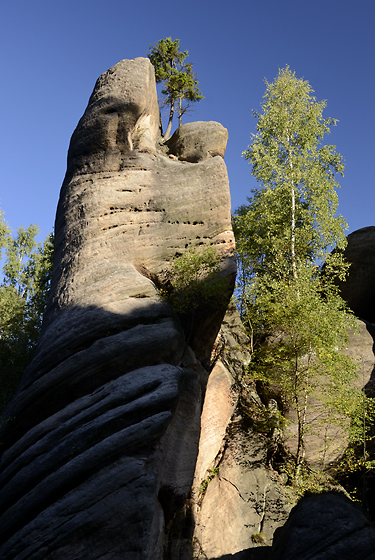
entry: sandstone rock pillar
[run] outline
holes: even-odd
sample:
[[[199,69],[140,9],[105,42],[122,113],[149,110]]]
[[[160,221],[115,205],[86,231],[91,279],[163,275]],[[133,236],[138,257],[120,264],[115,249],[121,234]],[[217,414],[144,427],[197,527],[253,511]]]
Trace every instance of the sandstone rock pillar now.
[[[233,284],[235,271],[228,178],[222,155],[225,128],[215,125],[220,137],[221,155],[209,147],[209,136],[195,161],[182,161],[159,150],[159,113],[153,68],[147,59],[123,60],[99,77],[86,109],[71,139],[66,176],[61,190],[56,219],[55,263],[51,294],[38,349],[7,412],[8,421],[2,431],[2,453],[0,477],[0,557],[5,560],[25,558],[155,560],[163,557],[169,521],[186,500],[191,486],[197,454],[203,393],[208,375],[210,351],[226,308],[206,309],[199,315],[189,339],[172,307],[160,297],[158,289],[166,281],[168,268],[173,257],[192,247],[209,245],[217,248],[221,263],[221,275]]]

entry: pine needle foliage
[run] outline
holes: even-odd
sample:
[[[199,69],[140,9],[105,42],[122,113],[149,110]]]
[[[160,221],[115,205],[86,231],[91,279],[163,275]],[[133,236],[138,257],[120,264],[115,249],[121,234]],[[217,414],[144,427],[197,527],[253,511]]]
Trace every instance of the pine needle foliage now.
[[[188,111],[192,104],[199,101],[204,98],[198,86],[199,82],[193,71],[193,64],[185,61],[188,56],[188,51],[180,51],[180,39],[172,40],[170,36],[157,42],[155,46],[150,46],[148,56],[155,69],[155,74],[156,82],[163,84],[161,92],[164,97],[162,107],[169,107],[169,118],[165,136],[166,140],[170,135],[174,114],[177,112],[180,127],[182,123],[182,116]]]

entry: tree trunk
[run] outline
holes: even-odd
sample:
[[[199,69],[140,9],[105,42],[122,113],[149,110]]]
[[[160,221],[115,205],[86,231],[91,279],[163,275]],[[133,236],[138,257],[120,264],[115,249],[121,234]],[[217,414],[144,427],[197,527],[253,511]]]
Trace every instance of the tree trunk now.
[[[294,185],[292,185],[291,192],[291,197],[292,199],[291,203],[292,207],[291,226],[291,250],[292,266],[293,276],[296,281],[298,279],[296,262],[295,247],[295,206],[296,208],[295,201],[295,194]]]
[[[298,401],[297,394],[296,397],[297,418],[298,422],[298,433],[297,450],[296,457],[295,480],[297,481],[299,477],[301,468],[305,457],[305,452],[304,433],[306,421],[307,403],[307,394],[305,391],[303,406],[301,407]]]
[[[291,248],[292,270],[294,279],[297,280],[298,278],[296,261],[295,248],[295,225],[296,227],[295,218],[296,203],[295,198],[295,190],[293,178],[293,167],[291,151],[290,144],[290,139],[288,131],[287,133],[287,143],[289,146],[288,154],[289,160],[289,164],[291,175]]]
[[[174,103],[170,108],[169,119],[166,131],[164,137],[165,140],[169,138],[172,126],[172,124],[174,113]]]
[[[181,127],[182,121],[182,97],[179,97],[178,106],[179,104],[179,113],[178,115],[179,127]]]

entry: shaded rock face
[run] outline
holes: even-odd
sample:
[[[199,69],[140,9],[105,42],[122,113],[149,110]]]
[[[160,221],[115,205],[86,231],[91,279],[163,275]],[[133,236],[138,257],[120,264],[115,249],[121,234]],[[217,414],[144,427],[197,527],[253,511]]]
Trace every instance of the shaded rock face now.
[[[365,517],[355,504],[343,495],[331,493],[303,498],[293,510],[286,525],[276,533],[271,555],[272,560],[366,560],[373,560],[375,556],[375,528],[369,525]]]
[[[232,286],[235,273],[228,179],[224,162],[215,147],[207,158],[196,163],[174,160],[158,152],[159,116],[153,68],[147,59],[123,60],[98,79],[87,108],[72,137],[69,150],[67,172],[61,191],[56,219],[55,262],[51,294],[38,349],[5,416],[9,419],[1,434],[2,452],[0,482],[0,555],[4,560],[25,558],[62,559],[156,559],[164,557],[170,521],[185,502],[191,488],[198,449],[202,401],[209,372],[210,355],[225,309],[206,309],[190,325],[188,338],[180,321],[169,304],[161,299],[157,290],[168,280],[168,267],[173,257],[192,247],[210,245],[216,247],[221,261],[221,274]]]
[[[341,294],[343,298],[358,317],[371,323],[375,323],[375,291],[374,287],[375,265],[375,226],[370,226],[355,231],[348,235],[347,239],[348,243],[344,253],[346,258],[351,264],[347,280],[340,284]]]

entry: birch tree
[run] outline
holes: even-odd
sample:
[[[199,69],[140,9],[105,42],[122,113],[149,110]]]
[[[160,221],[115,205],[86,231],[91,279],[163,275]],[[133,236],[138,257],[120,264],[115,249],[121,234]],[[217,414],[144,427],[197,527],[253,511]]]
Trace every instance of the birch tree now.
[[[347,269],[341,253],[346,243],[345,230],[347,226],[342,216],[337,215],[338,201],[336,176],[343,173],[344,165],[342,156],[336,152],[336,146],[322,144],[323,138],[338,121],[322,116],[327,102],[315,100],[313,89],[307,81],[296,78],[295,74],[287,67],[280,71],[274,82],[267,83],[261,112],[254,115],[258,118],[257,129],[248,148],[243,154],[252,166],[252,173],[259,185],[248,199],[249,203],[238,209],[234,217],[234,226],[240,270],[238,289],[243,317],[254,340],[254,352],[251,368],[261,379],[277,388],[284,408],[292,407],[296,412],[298,424],[298,437],[295,473],[297,477],[304,460],[305,450],[306,414],[311,397],[319,397],[331,411],[333,416],[341,411],[338,402],[346,402],[344,394],[355,374],[355,364],[342,353],[347,343],[347,329],[353,325],[353,320],[338,292],[334,282],[335,275],[344,279]],[[325,275],[320,274],[323,262],[325,267]],[[346,406],[345,413],[351,413]]]

